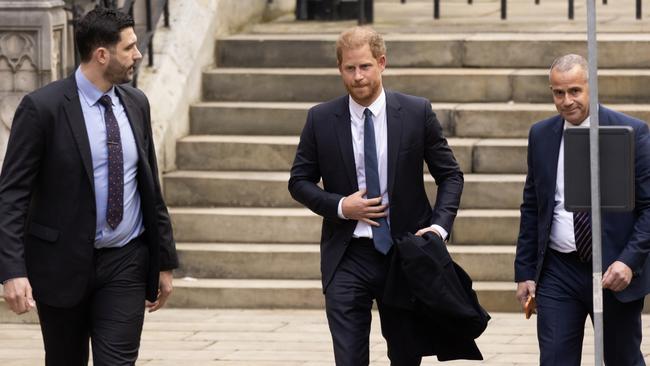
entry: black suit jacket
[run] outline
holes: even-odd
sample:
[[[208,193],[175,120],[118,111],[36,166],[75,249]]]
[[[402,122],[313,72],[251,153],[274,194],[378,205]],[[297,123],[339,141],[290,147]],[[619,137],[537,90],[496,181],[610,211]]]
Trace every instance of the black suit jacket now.
[[[450,232],[457,212],[463,185],[463,175],[443,135],[441,126],[432,110],[428,100],[395,92],[386,92],[386,98],[388,159],[387,164],[391,233],[395,235],[408,232],[413,233],[432,224],[438,224]],[[353,150],[348,95],[313,107],[309,110],[306,123],[301,135],[289,182],[289,190],[293,198],[323,217],[321,240],[321,267],[324,292],[352,237],[357,221],[339,219],[337,212],[340,199],[357,191],[358,187]],[[423,172],[423,161],[425,161],[438,186],[435,205],[432,210],[424,189]],[[317,185],[322,178],[322,188]]]
[[[32,286],[35,299],[46,304],[59,307],[73,306],[80,301],[93,271],[93,246],[96,230],[96,211],[92,160],[88,137],[74,75],[65,79],[54,82],[25,96],[16,110],[0,180],[0,280],[27,276]],[[157,297],[159,271],[176,268],[178,264],[169,216],[161,194],[152,134],[148,100],[142,92],[129,86],[116,86],[116,91],[126,111],[136,142],[139,160],[137,178],[145,229],[144,236],[150,252],[146,297],[153,302]]]
[[[472,280],[466,272],[453,261],[445,245],[439,237],[433,234],[427,233],[422,238],[411,234],[401,235],[395,239],[395,249],[392,257],[383,299],[383,306],[406,310],[395,314],[413,319],[414,329],[410,332],[401,332],[399,341],[409,345],[421,356],[435,355],[442,361],[457,359],[468,359],[481,360],[482,356],[474,340],[480,336],[486,328],[490,317],[480,305],[476,294],[472,288]]]
[[[633,128],[635,139],[635,209],[631,212],[602,212],[602,262],[604,271],[616,260],[621,261],[630,267],[634,273],[632,281],[625,290],[613,293],[619,300],[625,302],[641,298],[650,292],[650,264],[647,260],[650,247],[650,134],[645,122],[607,108],[599,106],[599,123],[604,126],[629,126]],[[540,121],[531,127],[528,144],[528,170],[521,208],[521,221],[515,261],[515,280],[519,282],[539,279],[548,245],[555,204],[555,194],[558,156],[563,130],[563,118],[557,115],[546,120]]]

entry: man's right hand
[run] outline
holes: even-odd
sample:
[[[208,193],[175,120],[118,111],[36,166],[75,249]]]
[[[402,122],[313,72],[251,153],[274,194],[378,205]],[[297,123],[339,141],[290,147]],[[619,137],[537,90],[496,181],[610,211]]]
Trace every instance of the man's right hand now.
[[[3,288],[3,296],[12,311],[18,314],[26,313],[36,306],[32,296],[32,289],[27,277],[19,277],[5,281]]]
[[[378,222],[371,220],[377,218],[386,217],[387,215],[386,209],[388,205],[381,205],[381,197],[372,198],[366,199],[362,197],[366,194],[366,189],[362,189],[344,198],[341,205],[343,216],[349,219],[361,221],[373,226],[381,226]]]
[[[536,285],[535,281],[528,280],[523,282],[519,282],[517,285],[516,296],[517,300],[521,303],[522,307],[524,307],[527,300],[528,296],[535,297]]]

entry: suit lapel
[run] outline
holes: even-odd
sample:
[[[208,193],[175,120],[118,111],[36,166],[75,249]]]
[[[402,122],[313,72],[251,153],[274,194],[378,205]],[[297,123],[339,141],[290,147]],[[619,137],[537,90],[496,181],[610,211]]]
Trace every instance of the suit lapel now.
[[[341,98],[338,110],[334,113],[336,117],[335,122],[335,128],[338,142],[342,158],[344,165],[344,169],[349,180],[350,184],[354,191],[358,191],[358,183],[356,173],[356,164],[355,164],[353,147],[351,129],[351,119],[349,109],[349,97],[346,97]]]
[[[387,140],[388,138],[387,145],[388,149],[387,153],[388,157],[387,161],[388,193],[390,202],[392,197],[397,165],[397,159],[399,151],[402,131],[401,111],[401,106],[392,92],[387,92],[386,96]]]
[[[141,109],[127,92],[120,86],[116,86],[116,93],[124,107],[130,125],[133,132],[138,150],[139,160],[146,160],[146,155],[145,151],[147,138],[144,132],[144,117],[142,114]]]
[[[64,104],[64,110],[70,127],[78,148],[86,174],[94,192],[94,178],[92,161],[92,157],[89,144],[89,140],[78,92],[74,74],[66,79],[64,93],[66,100]]]

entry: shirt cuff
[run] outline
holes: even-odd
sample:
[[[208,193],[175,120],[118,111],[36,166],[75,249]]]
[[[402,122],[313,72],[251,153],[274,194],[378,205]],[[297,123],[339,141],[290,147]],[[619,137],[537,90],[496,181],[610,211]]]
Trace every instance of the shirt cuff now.
[[[447,240],[448,234],[448,233],[445,229],[440,226],[436,224],[434,224],[430,226],[435,229],[441,236],[443,241],[446,240]]]
[[[343,198],[341,198],[338,204],[337,213],[337,214],[339,218],[347,220],[348,218],[343,215],[342,208],[342,203],[345,198],[344,196]]]

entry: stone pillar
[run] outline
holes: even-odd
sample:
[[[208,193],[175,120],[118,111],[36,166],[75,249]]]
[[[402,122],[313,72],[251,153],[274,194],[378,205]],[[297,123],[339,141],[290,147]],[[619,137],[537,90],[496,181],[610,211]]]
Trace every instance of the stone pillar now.
[[[30,0],[0,0],[0,165],[3,160],[11,124],[15,110],[21,98],[29,92],[60,78],[65,77],[64,73],[67,63],[67,36],[68,30],[66,13],[63,0],[40,1]]]

